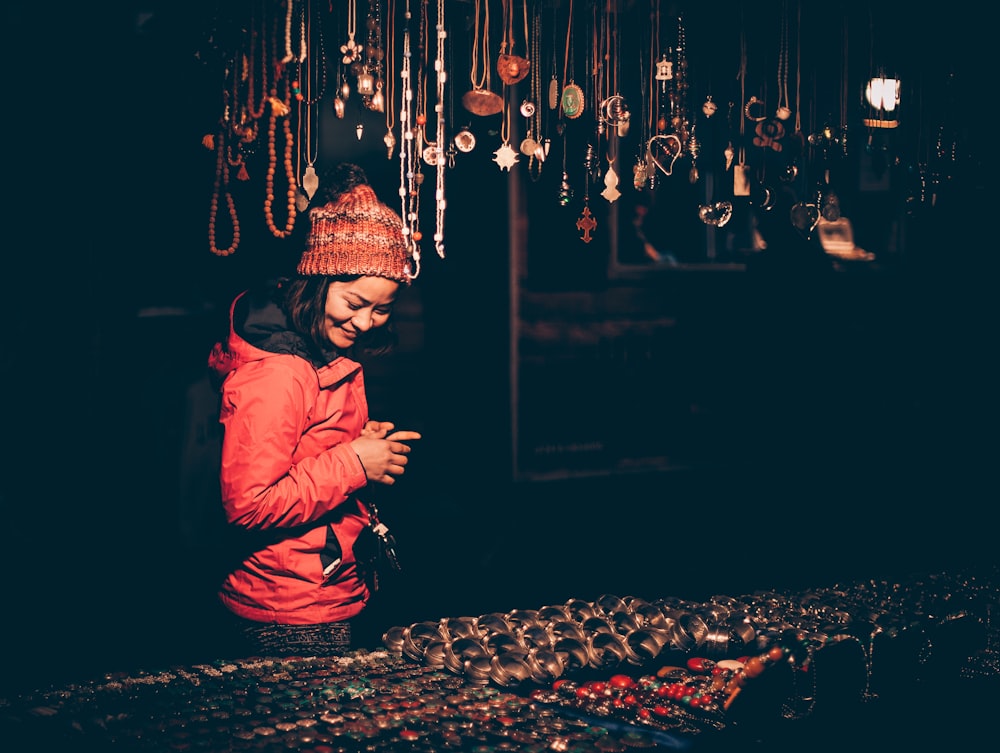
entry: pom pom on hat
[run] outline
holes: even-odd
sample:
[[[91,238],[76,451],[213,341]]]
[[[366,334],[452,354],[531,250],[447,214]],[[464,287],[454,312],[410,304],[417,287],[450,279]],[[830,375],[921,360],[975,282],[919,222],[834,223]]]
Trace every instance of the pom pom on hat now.
[[[309,211],[310,225],[303,253],[297,267],[298,274],[331,276],[352,275],[379,276],[409,285],[408,265],[410,254],[403,232],[403,224],[399,215],[378,199],[363,170],[356,165],[345,163],[335,167],[324,179],[320,196],[326,203]]]

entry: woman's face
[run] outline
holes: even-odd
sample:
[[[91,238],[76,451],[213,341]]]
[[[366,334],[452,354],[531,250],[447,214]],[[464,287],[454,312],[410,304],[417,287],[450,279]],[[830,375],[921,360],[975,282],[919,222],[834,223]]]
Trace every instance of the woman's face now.
[[[332,282],[328,290],[325,311],[325,332],[330,342],[337,348],[343,350],[350,348],[361,334],[388,323],[399,287],[399,282],[376,276],[365,276],[349,282]]]

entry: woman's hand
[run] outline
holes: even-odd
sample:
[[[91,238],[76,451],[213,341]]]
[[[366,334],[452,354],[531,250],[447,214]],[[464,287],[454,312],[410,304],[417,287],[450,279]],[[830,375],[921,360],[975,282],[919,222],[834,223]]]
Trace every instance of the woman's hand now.
[[[419,432],[403,430],[393,431],[395,425],[390,422],[369,421],[358,438],[352,441],[351,445],[362,463],[369,481],[389,485],[395,483],[396,478],[402,475],[405,471],[411,449],[405,442],[422,438]]]
[[[385,437],[396,426],[391,422],[384,422],[369,420],[365,425],[360,434],[361,437],[381,439]]]

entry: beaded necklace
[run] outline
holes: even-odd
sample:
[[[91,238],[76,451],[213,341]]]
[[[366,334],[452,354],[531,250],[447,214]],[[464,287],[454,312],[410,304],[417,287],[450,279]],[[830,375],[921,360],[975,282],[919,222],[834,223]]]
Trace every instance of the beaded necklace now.
[[[294,228],[297,212],[296,200],[297,184],[293,161],[294,140],[288,115],[290,114],[290,87],[287,77],[282,74],[281,79],[284,85],[284,98],[277,97],[277,88],[273,87],[269,98],[270,108],[270,115],[268,123],[268,167],[266,173],[264,211],[266,226],[276,238],[287,238]],[[284,170],[286,182],[287,216],[285,227],[281,230],[276,225],[273,212],[275,175],[277,164],[277,121],[281,117],[284,142]]]
[[[228,256],[235,252],[240,242],[240,228],[234,200],[231,193],[229,182],[229,165],[225,154],[226,150],[225,127],[224,124],[215,140],[216,156],[216,173],[210,205],[208,228],[208,239],[210,252],[217,256]],[[220,196],[224,194],[232,229],[232,236],[230,245],[224,249],[220,249],[217,244],[216,225]]]
[[[419,194],[416,183],[416,167],[418,160],[416,140],[413,125],[413,88],[412,84],[410,26],[412,19],[409,0],[407,0],[404,13],[404,19],[401,73],[402,90],[399,116],[402,139],[400,150],[400,182],[399,195],[401,199],[401,215],[403,222],[402,232],[410,252],[412,263],[407,264],[406,274],[410,279],[414,279],[420,274],[420,256],[419,241],[422,237],[419,228]]]
[[[444,226],[446,202],[445,195],[445,171],[446,163],[443,147],[445,143],[445,118],[444,107],[447,72],[445,57],[445,45],[448,34],[445,23],[445,0],[437,0],[437,14],[436,21],[437,43],[435,63],[436,79],[436,100],[435,109],[437,116],[436,150],[435,211],[435,230],[434,239],[436,252],[441,259],[445,258],[444,241]]]

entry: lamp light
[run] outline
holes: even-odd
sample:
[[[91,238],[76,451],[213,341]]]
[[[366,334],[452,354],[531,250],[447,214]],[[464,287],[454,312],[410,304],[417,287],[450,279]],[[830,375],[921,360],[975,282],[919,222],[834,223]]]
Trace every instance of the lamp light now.
[[[883,73],[872,77],[866,84],[864,92],[864,99],[868,107],[867,116],[863,118],[864,126],[872,128],[896,128],[899,124],[899,113],[901,82],[898,78],[888,77]]]

